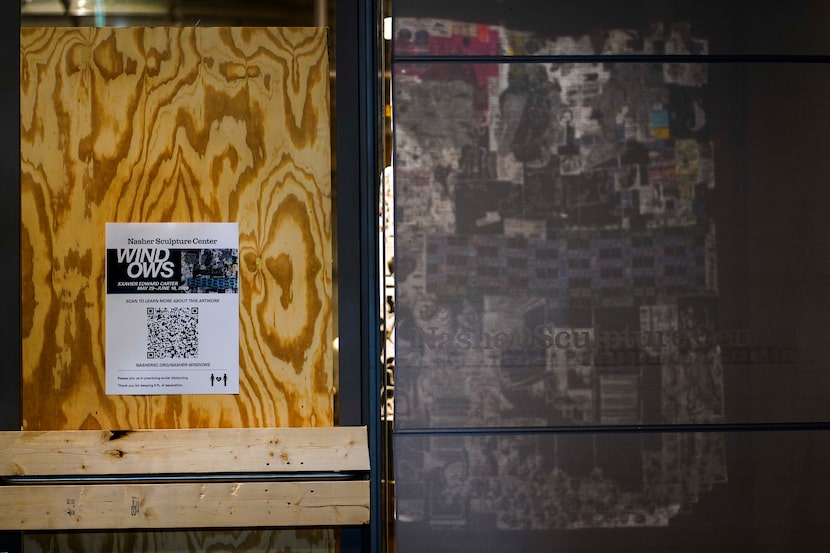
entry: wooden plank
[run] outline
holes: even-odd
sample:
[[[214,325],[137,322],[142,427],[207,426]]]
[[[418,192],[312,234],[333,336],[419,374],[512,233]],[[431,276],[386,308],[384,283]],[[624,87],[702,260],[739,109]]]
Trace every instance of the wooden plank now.
[[[365,427],[322,427],[318,428],[149,430],[119,432],[95,431],[0,432],[0,475],[41,475],[45,476],[153,474],[332,471],[369,471],[368,441]]]
[[[322,426],[333,425],[332,286],[329,97],[326,29],[222,28],[21,28],[21,244],[23,364],[23,428],[29,430]],[[166,222],[239,222],[240,235],[240,395],[105,396],[104,235],[106,222]]]
[[[0,510],[0,530],[142,529],[146,528],[288,527],[356,525],[369,523],[369,481],[334,482],[269,482],[213,483],[57,485],[16,485],[0,487],[0,502],[15,508]]]

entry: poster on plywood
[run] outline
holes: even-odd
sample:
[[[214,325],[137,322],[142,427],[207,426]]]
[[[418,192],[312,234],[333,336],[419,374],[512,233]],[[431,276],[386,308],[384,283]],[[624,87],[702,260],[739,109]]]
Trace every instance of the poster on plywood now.
[[[106,393],[113,395],[237,394],[239,390],[239,358],[238,223],[107,223],[106,231]]]

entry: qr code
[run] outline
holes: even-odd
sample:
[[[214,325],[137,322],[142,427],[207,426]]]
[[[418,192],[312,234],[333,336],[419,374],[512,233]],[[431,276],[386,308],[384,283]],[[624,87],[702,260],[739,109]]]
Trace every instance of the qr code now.
[[[147,359],[168,359],[193,358],[198,356],[199,343],[198,330],[198,308],[172,307],[168,308],[147,308],[147,326],[148,330]]]

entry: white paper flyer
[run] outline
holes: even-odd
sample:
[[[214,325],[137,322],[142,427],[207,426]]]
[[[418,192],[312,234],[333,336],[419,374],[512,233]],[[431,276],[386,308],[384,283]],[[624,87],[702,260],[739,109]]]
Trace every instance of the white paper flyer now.
[[[110,395],[234,394],[239,392],[239,358],[238,223],[107,223],[106,231],[106,393]]]

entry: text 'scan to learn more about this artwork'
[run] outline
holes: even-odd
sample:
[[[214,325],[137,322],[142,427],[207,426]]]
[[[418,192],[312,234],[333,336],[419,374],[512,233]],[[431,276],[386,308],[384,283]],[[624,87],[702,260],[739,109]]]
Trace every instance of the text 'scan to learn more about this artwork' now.
[[[172,394],[237,394],[239,390],[239,362],[238,225],[234,223],[108,223],[106,230],[106,394],[141,395]]]

